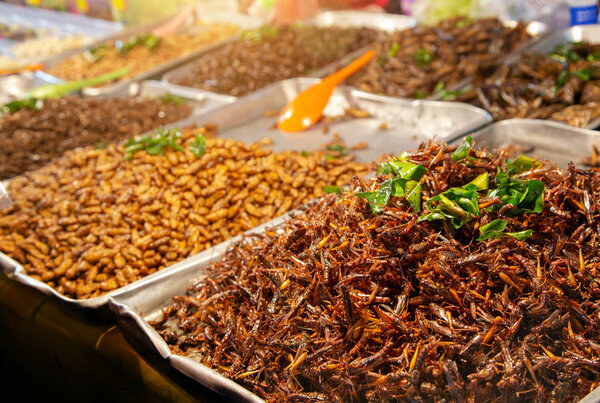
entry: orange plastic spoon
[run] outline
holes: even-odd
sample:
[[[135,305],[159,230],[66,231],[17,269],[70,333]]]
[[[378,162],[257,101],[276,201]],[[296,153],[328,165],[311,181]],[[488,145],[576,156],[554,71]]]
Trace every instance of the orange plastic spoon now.
[[[277,124],[278,128],[285,132],[296,132],[304,130],[316,123],[321,117],[324,110],[335,87],[348,77],[357,71],[370,61],[375,55],[374,50],[369,50],[355,60],[347,66],[340,70],[324,78],[318,83],[301,92],[298,96],[284,107],[279,116]]]

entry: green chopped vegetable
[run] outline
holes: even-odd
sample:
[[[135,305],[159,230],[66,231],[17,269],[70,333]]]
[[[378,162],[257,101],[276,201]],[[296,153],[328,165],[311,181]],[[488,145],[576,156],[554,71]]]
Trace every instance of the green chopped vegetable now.
[[[590,68],[582,68],[584,69],[575,70],[577,71],[573,72],[573,76],[574,76],[585,82],[589,81],[593,76],[594,74],[593,70]]]
[[[167,103],[171,103],[177,105],[181,105],[183,102],[183,98],[179,96],[171,94],[172,93],[166,93],[162,98],[163,101]]]
[[[87,62],[93,63],[97,62],[103,58],[106,54],[106,51],[108,48],[106,44],[100,44],[91,47],[84,51],[82,55]]]
[[[307,151],[302,151],[300,152],[301,156],[306,156],[304,157],[312,155],[314,153]]]
[[[599,61],[600,59],[600,50],[599,50],[595,52],[597,53],[592,54],[588,54],[587,59],[587,61],[593,62],[594,61]]]
[[[107,141],[101,140],[103,141],[99,141],[94,144],[94,148],[97,149],[105,149],[109,146],[108,145]]]
[[[361,192],[356,195],[359,197],[365,198],[368,201],[371,208],[373,214],[377,214],[382,212],[384,207],[386,206],[392,193],[392,187],[393,179],[391,178],[384,181],[380,186],[379,190],[370,192]]]
[[[413,53],[413,58],[418,66],[422,68],[426,66],[432,62],[433,60],[433,54],[425,48],[421,48],[419,49]]]
[[[469,136],[465,138],[465,139],[455,150],[452,154],[451,157],[452,157],[454,161],[460,161],[468,157],[469,153],[470,150],[473,143],[473,137]]]
[[[154,50],[160,43],[160,38],[152,34],[146,34],[141,37],[143,45],[147,48],[151,50]]]
[[[378,190],[370,192],[362,192],[357,195],[368,200],[373,214],[377,214],[383,211],[383,207],[387,205],[391,196],[398,197],[405,197],[415,213],[421,210],[421,184],[418,182],[427,170],[425,167],[405,161],[403,155],[388,162],[382,163],[378,166],[377,173],[380,175],[387,174],[391,174],[395,177],[388,179],[381,184]]]
[[[422,188],[421,183],[413,180],[406,181],[404,192],[405,190],[406,199],[410,204],[412,209],[415,213],[421,211],[421,194]]]
[[[535,180],[524,181],[510,177],[508,173],[504,172],[499,172],[496,176],[496,188],[489,190],[487,197],[492,198],[498,197],[503,205],[511,204],[516,207],[508,212],[510,215],[514,215],[524,213],[540,213],[543,209],[543,198],[545,190],[545,186],[541,181]],[[494,205],[487,208],[488,211],[495,211],[500,209],[501,205]]]
[[[509,236],[519,240],[524,240],[532,235],[532,229],[516,232],[503,232],[508,224],[507,220],[497,219],[485,225],[479,227],[480,237],[476,240],[481,241],[492,238],[500,238],[505,236]]]
[[[456,100],[461,94],[462,96],[463,91],[459,90],[449,90],[443,89],[439,94],[441,99],[447,101],[451,101]]]
[[[577,52],[573,50],[571,44],[558,44],[550,54],[550,57],[556,60],[564,62],[575,62],[581,60],[582,58]]]
[[[123,76],[129,72],[128,68],[121,69],[90,78],[76,81],[71,81],[58,84],[51,84],[39,86],[31,90],[27,93],[26,98],[35,98],[39,99],[54,98],[58,98],[73,92],[79,91],[84,88],[90,86],[98,85],[103,83],[112,81]]]
[[[456,230],[472,220],[474,216],[480,217],[480,213],[478,201],[478,195],[475,188],[470,187],[469,189],[453,187],[429,199],[426,204],[426,208],[430,213],[420,217],[418,221],[428,221],[449,219]]]
[[[438,81],[433,91],[436,93],[443,90],[445,87],[445,83],[442,81]]]
[[[328,194],[334,193],[341,194],[341,188],[338,186],[323,186],[323,191]]]
[[[0,109],[0,113],[2,114],[6,113],[10,114],[18,111],[24,108],[34,110],[38,110],[42,108],[43,104],[43,100],[34,98],[27,98],[29,99],[18,100],[10,102],[4,105]]]
[[[506,171],[507,175],[512,175],[522,173],[522,172],[531,170],[533,167],[538,168],[543,164],[529,157],[527,157],[521,154],[514,160],[507,160]]]
[[[428,95],[426,92],[420,89],[417,89],[414,94],[413,97],[416,99],[423,99],[427,97]]]
[[[462,188],[468,188],[472,186],[475,188],[473,189],[482,190],[488,190],[489,188],[490,178],[489,174],[486,172],[481,174],[474,179]]]
[[[466,17],[464,18],[459,20],[455,25],[455,27],[460,29],[473,24],[473,19]]]
[[[276,36],[278,32],[277,27],[268,25],[264,25],[259,28],[243,31],[240,35],[240,40],[246,40],[251,42],[254,44],[258,44],[263,38],[267,38]]]
[[[427,172],[426,168],[420,165],[411,163],[405,160],[401,157],[397,157],[389,162],[379,164],[377,170],[377,174],[381,175],[386,174],[391,174],[402,179],[407,180],[419,181],[423,175]]]
[[[160,38],[157,37],[150,33],[146,33],[132,36],[124,42],[120,40],[115,41],[115,47],[120,55],[125,55],[134,48],[139,45],[142,45],[151,50],[153,50],[158,46],[160,42]]]
[[[194,142],[190,145],[190,149],[191,151],[195,156],[197,158],[201,157],[205,152],[206,148],[206,140],[204,136],[196,133]]]
[[[568,70],[564,70],[559,73],[559,74],[556,81],[556,87],[559,88],[563,87],[566,83],[568,80],[570,76],[570,74]]]
[[[399,50],[400,47],[398,43],[397,42],[393,42],[387,54],[388,58],[394,58]]]
[[[348,149],[342,145],[340,144],[330,144],[325,147],[325,149],[331,151],[337,151],[343,156],[347,156],[349,153]]]
[[[154,133],[143,136],[131,138],[124,145],[126,154],[125,159],[131,159],[136,152],[144,150],[151,155],[163,155],[167,147],[169,147],[176,151],[183,151],[182,147],[175,142],[180,138],[181,134],[177,129],[171,130],[160,128]]]

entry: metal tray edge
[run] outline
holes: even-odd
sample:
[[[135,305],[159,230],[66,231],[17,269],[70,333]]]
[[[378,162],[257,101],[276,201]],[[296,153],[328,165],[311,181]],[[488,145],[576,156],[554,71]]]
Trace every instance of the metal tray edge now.
[[[81,92],[87,96],[100,96],[124,91],[128,91],[130,85],[140,81],[152,78],[158,78],[162,73],[189,62],[195,58],[202,56],[205,52],[209,52],[233,40],[235,36],[207,45],[180,57],[168,61],[153,68],[128,79],[110,84],[100,87],[87,87]],[[51,68],[72,55],[79,53],[84,49],[92,46],[102,44],[108,41],[112,41],[127,38],[133,35],[149,31],[158,26],[170,20],[173,17],[169,17],[148,24],[144,24],[121,31],[113,35],[103,38],[92,43],[83,48],[72,49],[54,57],[47,59],[44,63],[47,68]],[[58,81],[63,81],[59,78],[46,73],[45,72],[46,80],[51,79]],[[206,14],[202,16],[210,23],[210,14]]]

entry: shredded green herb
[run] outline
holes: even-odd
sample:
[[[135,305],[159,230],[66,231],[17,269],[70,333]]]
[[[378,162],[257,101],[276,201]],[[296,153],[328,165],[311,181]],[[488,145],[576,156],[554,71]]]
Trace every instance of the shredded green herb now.
[[[427,97],[428,96],[427,92],[424,91],[420,89],[417,89],[414,94],[413,97],[416,99],[423,99]]]
[[[521,154],[514,160],[507,160],[507,162],[505,170],[508,175],[512,175],[522,173],[522,172],[531,170],[533,168],[537,169],[542,166],[542,163],[531,158],[525,156]]]
[[[195,134],[195,139],[190,146],[190,150],[195,156],[197,158],[201,157],[205,152],[206,150],[206,140],[204,136],[199,134]]]
[[[513,215],[525,213],[538,213],[542,211],[543,207],[543,197],[545,190],[545,186],[541,181],[535,180],[524,181],[511,177],[505,172],[498,172],[495,179],[496,188],[489,190],[487,197],[492,198],[498,197],[503,205],[511,205],[515,207],[507,213]],[[498,210],[502,207],[498,204],[488,207],[488,211],[494,211]]]
[[[391,46],[387,53],[388,58],[394,58],[399,50],[400,47],[398,43],[397,42],[393,42]]]
[[[347,148],[340,144],[330,144],[325,147],[327,151],[338,151],[342,156],[346,156],[349,154],[349,150]]]
[[[91,47],[85,50],[82,54],[85,60],[91,63],[97,62],[103,58],[106,54],[108,47],[106,44],[100,44]]]
[[[584,69],[575,70],[577,71],[573,72],[573,76],[576,77],[585,82],[589,81],[593,76],[594,74],[593,70],[590,68],[582,68]]]
[[[183,102],[183,98],[179,96],[171,94],[172,93],[166,93],[162,98],[163,101],[167,103],[171,103],[177,105],[181,105]]]
[[[107,141],[101,140],[103,141],[99,141],[94,144],[94,148],[97,149],[105,149],[109,146],[108,145]]]
[[[559,74],[556,81],[556,87],[559,88],[563,87],[566,83],[568,80],[570,76],[570,72],[568,70],[564,70],[559,73]]]
[[[5,113],[11,114],[16,112],[24,108],[32,110],[40,110],[43,106],[43,100],[34,98],[27,98],[25,99],[17,100],[4,104],[0,109],[0,113],[4,114]]]
[[[264,25],[257,29],[247,30],[240,33],[240,40],[246,40],[251,42],[254,44],[258,44],[263,38],[267,38],[276,36],[278,32],[277,27],[268,25]]]
[[[341,194],[342,192],[340,187],[339,186],[335,186],[325,185],[327,186],[323,186],[323,191],[328,194],[334,193]]]
[[[448,101],[452,101],[457,99],[464,92],[461,90],[449,90],[443,89],[445,90],[440,91],[440,96],[442,100]]]
[[[155,133],[137,137],[130,138],[124,145],[126,154],[125,159],[131,159],[136,152],[144,150],[151,155],[163,155],[167,147],[169,147],[176,151],[183,151],[182,147],[175,142],[181,137],[181,133],[177,129],[169,130],[160,127]]]
[[[469,136],[465,138],[465,139],[455,150],[451,155],[454,161],[460,161],[468,157],[471,147],[473,143],[473,137]]]
[[[391,196],[398,197],[405,197],[415,213],[421,210],[421,185],[419,181],[426,172],[428,170],[423,166],[411,163],[405,160],[403,155],[388,162],[382,163],[377,167],[377,174],[390,174],[395,177],[388,179],[381,184],[378,190],[370,192],[362,192],[357,195],[364,198],[368,201],[374,215],[380,213],[387,204]]]
[[[550,57],[556,60],[564,62],[575,62],[581,60],[582,58],[572,47],[573,44],[558,44],[550,54]]]
[[[426,66],[432,62],[433,60],[433,54],[425,48],[421,48],[419,49],[413,53],[413,58],[418,66],[422,68]]]
[[[480,237],[476,240],[481,241],[488,239],[492,239],[499,238],[507,236],[520,240],[526,239],[532,235],[532,229],[522,231],[514,232],[504,232],[508,224],[507,220],[497,219],[485,225],[479,227]]]
[[[480,217],[477,189],[474,185],[467,188],[461,188],[453,187],[429,199],[426,204],[426,208],[430,213],[419,217],[419,221],[428,221],[449,219],[454,228],[458,229],[468,222],[472,221],[473,217]]]

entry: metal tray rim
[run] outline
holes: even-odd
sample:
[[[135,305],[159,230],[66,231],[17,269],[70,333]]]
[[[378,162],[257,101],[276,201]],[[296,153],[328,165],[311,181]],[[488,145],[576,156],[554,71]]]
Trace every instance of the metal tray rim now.
[[[600,138],[600,132],[586,128],[580,128],[572,126],[562,122],[550,120],[540,119],[513,118],[491,123],[491,124],[479,130],[480,131],[486,130],[492,127],[512,126],[517,124],[519,125],[530,126],[534,127],[539,125],[553,127],[560,129],[566,129],[570,131],[580,132],[592,136]]]
[[[136,76],[100,87],[87,87],[82,90],[82,93],[87,96],[99,96],[127,90],[131,84],[157,76],[178,66],[191,61],[232,41],[236,37],[234,36],[215,42],[197,49],[187,54],[167,61],[137,75]],[[44,64],[47,68],[52,67],[71,56],[80,52],[86,48],[112,41],[126,38],[136,34],[146,32],[170,20],[173,17],[170,17],[150,23],[130,28],[96,41],[82,48],[76,48],[46,60]],[[247,28],[259,24],[259,19],[248,16],[243,16],[247,21],[247,26],[240,26],[241,29]],[[42,73],[39,78],[47,80],[52,79],[58,81],[63,80],[47,73]],[[201,15],[201,18],[211,24],[211,13]]]
[[[322,15],[329,16],[333,19],[333,24],[335,24],[335,18],[343,17],[350,14],[356,18],[385,18],[392,21],[395,19],[399,30],[409,29],[416,25],[416,20],[412,17],[367,12],[353,11],[346,10],[344,11],[327,11],[320,13],[316,16],[304,22],[304,24],[325,27],[329,26],[325,21],[321,21]],[[321,78],[335,71],[340,65],[348,62],[368,49],[372,45],[367,45],[342,56],[328,64],[315,70],[314,72],[307,74],[310,77],[316,77]],[[235,96],[213,92],[192,87],[182,86],[174,82],[174,78],[179,76],[193,67],[194,59],[166,72],[162,75],[161,80],[182,87],[197,91],[203,93],[208,93],[231,97],[236,99],[241,98]],[[247,96],[268,86],[267,85],[242,96]],[[355,25],[348,25],[348,27],[361,27],[366,25],[360,24]],[[298,78],[296,77],[290,77],[289,79]]]

